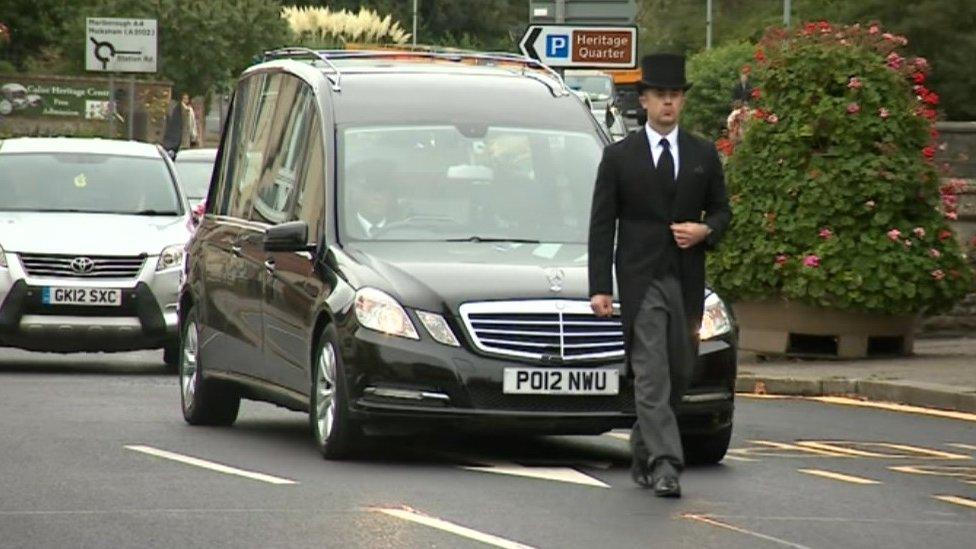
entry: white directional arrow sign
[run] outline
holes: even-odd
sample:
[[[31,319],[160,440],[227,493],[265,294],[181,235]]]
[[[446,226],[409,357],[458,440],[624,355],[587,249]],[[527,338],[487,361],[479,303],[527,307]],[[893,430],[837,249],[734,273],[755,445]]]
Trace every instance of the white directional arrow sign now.
[[[632,68],[636,67],[637,51],[637,27],[542,25],[530,25],[520,41],[519,47],[522,53],[555,68]]]

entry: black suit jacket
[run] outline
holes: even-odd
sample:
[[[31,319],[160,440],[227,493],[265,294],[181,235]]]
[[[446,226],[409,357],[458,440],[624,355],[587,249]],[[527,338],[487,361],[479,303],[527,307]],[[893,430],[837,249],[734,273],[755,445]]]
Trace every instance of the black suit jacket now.
[[[606,147],[597,174],[592,203],[588,250],[590,295],[614,293],[612,272],[615,263],[626,347],[629,356],[632,325],[641,301],[651,281],[664,274],[663,269],[670,257],[677,260],[677,271],[682,288],[686,316],[693,334],[699,329],[703,311],[705,275],[705,251],[720,240],[731,219],[721,162],[714,144],[680,130],[678,136],[678,178],[670,191],[656,175],[646,132],[642,129]],[[671,222],[704,222],[713,230],[703,243],[685,250],[678,249],[669,226]]]

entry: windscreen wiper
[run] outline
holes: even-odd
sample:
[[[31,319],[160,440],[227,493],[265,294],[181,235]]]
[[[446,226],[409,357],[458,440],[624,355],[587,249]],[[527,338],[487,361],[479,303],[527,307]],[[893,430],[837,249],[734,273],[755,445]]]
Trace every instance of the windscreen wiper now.
[[[447,239],[448,242],[470,242],[474,243],[489,242],[487,243],[496,242],[526,243],[529,244],[539,244],[540,240],[530,239],[513,238],[493,237],[484,237],[475,235],[464,238]]]
[[[175,216],[179,215],[177,211],[167,210],[143,209],[145,210],[141,210],[133,212],[112,212],[114,213],[118,213],[130,215],[153,216]]]

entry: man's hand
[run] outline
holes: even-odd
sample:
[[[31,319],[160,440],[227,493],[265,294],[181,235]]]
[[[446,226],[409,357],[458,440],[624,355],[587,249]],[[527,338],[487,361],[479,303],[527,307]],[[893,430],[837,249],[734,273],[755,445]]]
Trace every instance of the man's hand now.
[[[612,295],[606,294],[596,294],[591,297],[591,308],[596,316],[601,317],[610,317],[613,313],[613,304]]]
[[[684,249],[690,248],[700,243],[710,234],[712,229],[708,225],[701,223],[685,222],[683,223],[674,223],[670,225],[672,231],[676,242],[679,248]]]

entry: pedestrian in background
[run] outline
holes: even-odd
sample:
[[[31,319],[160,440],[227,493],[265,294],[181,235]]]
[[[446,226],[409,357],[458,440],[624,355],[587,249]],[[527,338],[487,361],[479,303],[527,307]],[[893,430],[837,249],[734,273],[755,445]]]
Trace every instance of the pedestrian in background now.
[[[198,146],[198,139],[197,126],[195,114],[190,98],[189,94],[183,93],[181,99],[182,131],[181,148],[194,148]]]
[[[161,145],[171,159],[175,160],[182,144],[184,131],[183,124],[184,119],[182,105],[180,102],[171,100],[167,112],[164,134]]]
[[[632,454],[631,476],[638,485],[652,488],[658,497],[681,497],[679,475],[684,465],[683,449],[673,406],[679,403],[697,358],[697,335],[704,307],[705,250],[718,242],[731,220],[721,161],[713,143],[678,129],[679,118],[690,84],[685,81],[685,59],[680,55],[654,54],[641,59],[640,101],[647,120],[642,129],[605,148],[596,179],[592,203],[588,248],[591,307],[597,316],[606,317],[613,315],[613,267],[616,271],[628,369],[633,376],[637,419],[629,438]]]
[[[733,87],[732,94],[732,102],[733,110],[740,107],[749,105],[752,99],[752,92],[753,88],[750,81],[751,66],[746,65],[741,68],[740,72],[739,79]]]

